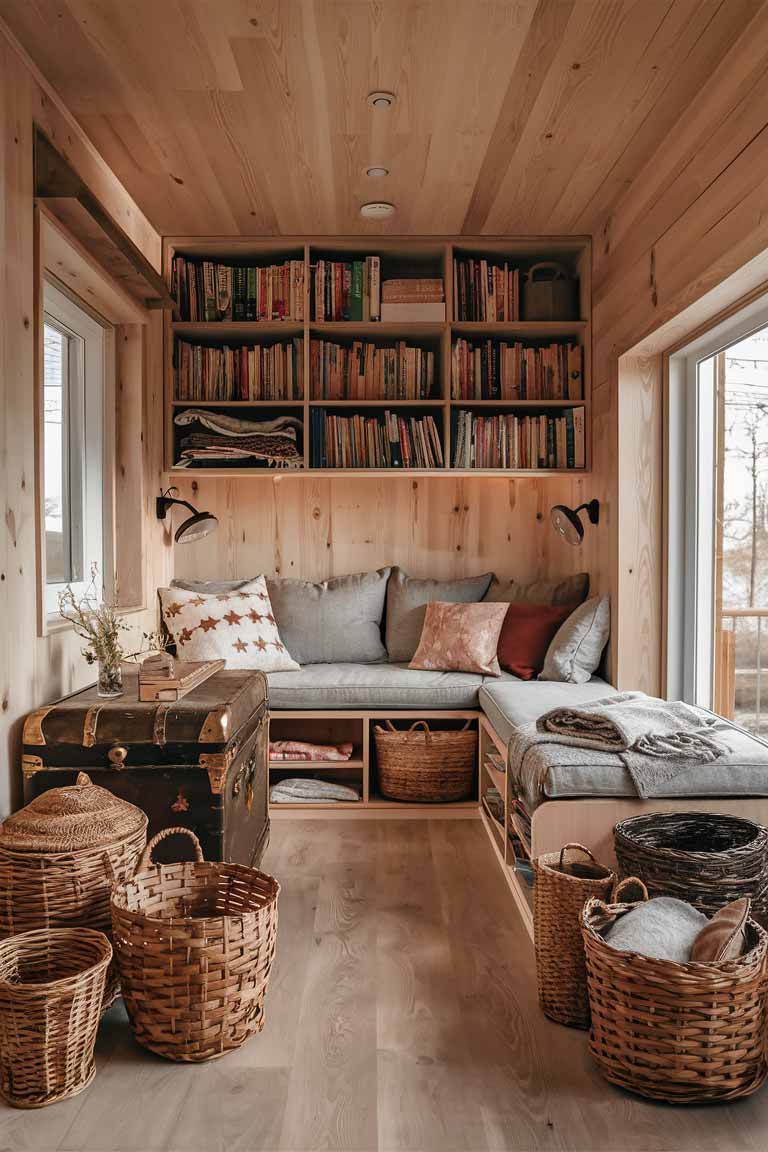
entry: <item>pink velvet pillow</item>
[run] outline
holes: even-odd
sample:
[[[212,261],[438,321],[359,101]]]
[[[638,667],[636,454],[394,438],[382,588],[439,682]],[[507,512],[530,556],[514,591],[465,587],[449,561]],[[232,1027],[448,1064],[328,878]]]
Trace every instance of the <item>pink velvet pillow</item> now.
[[[461,671],[484,675],[499,676],[500,670],[497,655],[498,642],[508,607],[507,603],[457,603],[431,602],[427,606],[425,619],[418,648],[408,667],[416,669],[442,671]]]

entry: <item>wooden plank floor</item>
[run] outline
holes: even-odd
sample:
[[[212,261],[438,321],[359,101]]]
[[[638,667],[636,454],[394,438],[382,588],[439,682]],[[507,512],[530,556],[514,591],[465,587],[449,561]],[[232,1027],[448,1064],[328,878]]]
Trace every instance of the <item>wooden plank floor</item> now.
[[[111,1010],[100,1031],[97,1080],[82,1096],[35,1113],[0,1107],[1,1152],[263,1152],[348,1149],[357,1152],[481,1152],[504,1149],[651,1152],[762,1152],[768,1143],[768,1091],[735,1105],[672,1109],[623,1094],[604,1083],[588,1058],[585,1034],[549,1023],[537,1010],[532,951],[479,821],[312,821],[274,823],[266,866],[282,881],[278,959],[268,996],[266,1030],[237,1053],[203,1066],[182,1066],[162,1061],[134,1045],[121,1006]]]

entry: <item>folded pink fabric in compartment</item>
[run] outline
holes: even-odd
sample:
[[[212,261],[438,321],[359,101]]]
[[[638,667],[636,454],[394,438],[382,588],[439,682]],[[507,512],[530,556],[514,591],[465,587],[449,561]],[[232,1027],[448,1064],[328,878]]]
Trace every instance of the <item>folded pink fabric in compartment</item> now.
[[[321,745],[302,741],[280,740],[270,743],[270,759],[276,761],[338,761],[342,762],[350,759],[353,751],[353,743],[345,743],[338,745]]]

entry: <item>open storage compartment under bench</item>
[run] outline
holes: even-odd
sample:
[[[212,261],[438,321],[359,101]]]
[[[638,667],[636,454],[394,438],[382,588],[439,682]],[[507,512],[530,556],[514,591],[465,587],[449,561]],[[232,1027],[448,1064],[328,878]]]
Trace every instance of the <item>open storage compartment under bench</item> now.
[[[270,785],[290,777],[325,779],[357,788],[359,801],[346,801],[270,803],[271,816],[321,809],[326,816],[330,811],[380,810],[384,809],[435,814],[441,812],[475,814],[479,800],[479,768],[477,764],[471,792],[465,800],[439,804],[420,804],[387,799],[379,793],[374,733],[374,724],[389,721],[398,729],[407,729],[416,721],[425,720],[433,730],[460,729],[467,722],[478,731],[480,712],[468,710],[400,710],[272,711],[270,718],[270,741],[291,740],[336,745],[349,742],[353,745],[352,757],[346,761],[269,761]]]

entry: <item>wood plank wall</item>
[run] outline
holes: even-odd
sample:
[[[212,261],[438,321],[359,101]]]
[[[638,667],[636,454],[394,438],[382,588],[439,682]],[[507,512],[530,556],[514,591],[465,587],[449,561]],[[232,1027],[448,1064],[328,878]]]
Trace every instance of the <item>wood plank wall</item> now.
[[[70,630],[38,636],[36,580],[36,489],[34,455],[34,366],[35,356],[33,226],[33,122],[37,122],[87,181],[105,205],[151,261],[159,268],[161,241],[143,215],[53,95],[9,41],[0,34],[0,250],[2,257],[0,280],[0,598],[0,818],[19,797],[18,743],[22,718],[27,711],[93,679],[80,653],[80,643]],[[162,403],[161,324],[159,316],[149,319],[146,342],[145,404],[147,431],[144,444],[143,515],[146,522],[144,568],[145,585],[151,589],[166,578],[169,551],[164,534],[151,515],[151,500],[160,487],[162,462]],[[129,642],[137,641],[142,629],[154,624],[154,596],[149,594],[150,610],[132,614]],[[116,484],[123,510],[143,492],[141,487]],[[127,577],[136,585],[136,572]]]
[[[596,493],[611,509],[615,532],[601,536],[597,567],[608,572],[613,601],[612,671],[615,684],[655,691],[662,690],[663,607],[662,472],[661,448],[663,375],[661,353],[728,308],[757,285],[754,273],[740,271],[768,248],[768,7],[762,5],[666,138],[594,230],[593,320],[594,332],[593,403],[597,421],[593,438]]]
[[[345,478],[207,479],[199,475],[177,481],[184,497],[199,507],[215,512],[221,522],[215,549],[206,541],[175,547],[175,571],[178,576],[206,578],[252,576],[261,572],[313,580],[395,564],[416,575],[444,578],[491,571],[523,581],[588,569],[596,589],[601,586],[601,574],[595,565],[597,532],[591,531],[583,548],[571,548],[557,537],[549,521],[553,503],[579,504],[592,495],[591,477],[508,480],[492,478]]]

